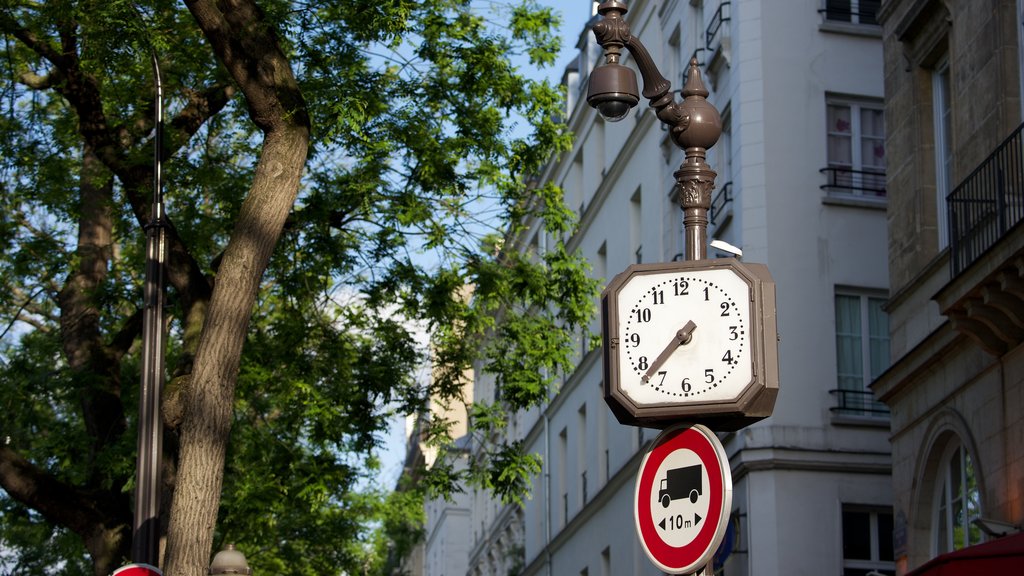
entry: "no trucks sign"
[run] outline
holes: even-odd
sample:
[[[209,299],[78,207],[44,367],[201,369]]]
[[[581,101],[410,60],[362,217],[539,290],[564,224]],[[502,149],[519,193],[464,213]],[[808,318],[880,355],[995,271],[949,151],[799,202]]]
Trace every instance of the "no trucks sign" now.
[[[637,531],[646,554],[658,568],[670,574],[692,574],[704,568],[711,560],[726,531],[732,500],[732,481],[727,456],[718,438],[705,426],[684,424],[669,427],[660,434],[643,458],[637,478],[634,509]]]

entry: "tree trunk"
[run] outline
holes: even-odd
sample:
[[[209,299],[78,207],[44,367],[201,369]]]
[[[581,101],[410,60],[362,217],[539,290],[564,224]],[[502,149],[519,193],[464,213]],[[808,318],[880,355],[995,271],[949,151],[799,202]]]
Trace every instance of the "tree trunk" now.
[[[296,198],[309,144],[308,115],[292,71],[275,35],[252,0],[187,0],[188,7],[220,59],[244,93],[252,119],[266,134],[251,186],[219,268],[195,358],[193,372],[182,393],[183,419],[181,428],[178,476],[172,504],[164,566],[167,576],[200,576],[207,573],[218,509],[240,357],[259,283]]]

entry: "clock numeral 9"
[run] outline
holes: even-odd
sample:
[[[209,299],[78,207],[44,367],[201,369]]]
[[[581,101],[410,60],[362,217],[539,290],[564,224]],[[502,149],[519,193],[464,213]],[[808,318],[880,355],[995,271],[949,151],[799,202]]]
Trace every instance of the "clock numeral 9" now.
[[[640,343],[640,337],[639,333],[633,333],[629,334],[628,340],[630,344],[634,347],[639,347]]]

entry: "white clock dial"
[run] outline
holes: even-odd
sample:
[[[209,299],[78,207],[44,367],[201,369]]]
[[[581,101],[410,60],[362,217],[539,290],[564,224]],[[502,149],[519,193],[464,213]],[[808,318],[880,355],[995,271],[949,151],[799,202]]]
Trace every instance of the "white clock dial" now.
[[[727,267],[705,270],[695,269],[634,275],[617,294],[618,375],[620,390],[638,405],[730,401],[751,382],[753,375],[750,333],[751,287],[744,279]]]

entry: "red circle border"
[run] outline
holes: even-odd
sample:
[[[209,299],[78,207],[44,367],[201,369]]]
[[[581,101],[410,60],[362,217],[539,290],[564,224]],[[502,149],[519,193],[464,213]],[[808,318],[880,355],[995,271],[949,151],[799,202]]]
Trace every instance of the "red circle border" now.
[[[725,492],[730,489],[724,477],[723,466],[727,465],[720,457],[717,449],[708,436],[711,432],[702,426],[683,425],[667,429],[660,435],[642,461],[638,476],[634,510],[637,529],[643,545],[652,561],[664,570],[686,573],[699,569],[710,560],[716,540],[720,540],[720,529],[723,524]],[[656,529],[650,504],[656,474],[660,466],[669,455],[680,449],[689,449],[697,455],[708,474],[710,501],[707,516],[696,538],[688,544],[678,547],[667,544],[659,535]],[[641,493],[646,496],[642,505],[640,500]]]

